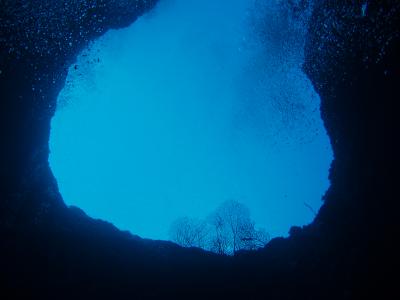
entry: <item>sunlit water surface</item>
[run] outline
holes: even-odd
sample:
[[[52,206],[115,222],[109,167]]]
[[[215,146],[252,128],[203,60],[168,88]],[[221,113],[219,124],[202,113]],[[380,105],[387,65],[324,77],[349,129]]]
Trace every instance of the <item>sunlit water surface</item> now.
[[[153,11],[125,29],[111,30],[80,54],[76,63],[71,66],[65,87],[59,95],[58,109],[52,121],[50,163],[66,203],[80,207],[90,216],[112,222],[118,227],[147,238],[168,239],[168,227],[177,217],[186,216],[204,218],[226,199],[235,199],[248,206],[257,225],[265,227],[272,236],[286,235],[291,225],[303,225],[312,221],[314,214],[308,206],[317,211],[322,203],[321,197],[328,187],[328,171],[332,156],[330,145],[320,117],[318,96],[302,70],[303,57],[304,23],[285,14],[278,1],[231,0],[162,0]]]

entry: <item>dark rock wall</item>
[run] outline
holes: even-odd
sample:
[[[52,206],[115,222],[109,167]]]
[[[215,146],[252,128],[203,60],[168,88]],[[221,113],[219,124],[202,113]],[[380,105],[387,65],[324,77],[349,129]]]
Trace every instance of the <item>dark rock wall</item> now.
[[[289,239],[275,239],[264,249],[254,253],[241,253],[235,258],[221,257],[195,249],[182,249],[170,243],[145,240],[118,230],[108,223],[90,219],[79,208],[65,208],[47,161],[50,120],[55,110],[57,96],[64,84],[67,69],[79,51],[110,28],[128,25],[144,12],[153,7],[156,1],[142,0],[30,1],[0,0],[0,273],[2,278],[0,293],[11,292],[12,298],[26,294],[33,298],[131,298],[135,296],[142,298],[159,297],[192,298],[357,299],[377,293],[381,299],[389,293],[391,280],[388,270],[395,270],[397,265],[395,241],[398,234],[397,208],[394,189],[395,135],[395,100],[399,100],[400,78],[400,37],[399,28],[400,3],[396,1],[315,1],[306,48],[306,61],[304,68],[321,97],[321,114],[331,140],[335,158],[330,171],[331,186],[325,196],[325,202],[314,222],[302,228],[293,228]]]
[[[400,1],[318,1],[314,11],[308,37],[305,70],[321,97],[321,111],[325,126],[330,137],[335,158],[330,171],[331,186],[325,196],[325,203],[311,227],[323,234],[322,247],[330,246],[334,251],[330,260],[336,263],[333,278],[342,276],[345,281],[346,288],[350,292],[357,284],[358,292],[368,294],[373,291],[384,295],[392,277],[389,272],[398,261],[395,257],[396,250],[394,236],[398,233],[397,206],[394,201],[395,159],[395,101],[400,100],[400,60],[398,56],[400,48],[399,40],[400,36]]]
[[[27,1],[1,0],[0,5],[0,88],[1,93],[0,122],[2,144],[0,151],[0,191],[3,196],[0,206],[1,219],[11,222],[16,218],[15,223],[30,222],[35,218],[32,212],[42,214],[55,206],[59,207],[63,205],[47,162],[49,151],[48,143],[50,128],[50,120],[55,111],[57,95],[64,85],[68,68],[75,59],[76,55],[94,39],[106,32],[110,28],[126,26],[155,5],[156,0],[125,0],[121,1],[99,0],[47,1],[43,0]],[[36,218],[38,222],[44,216]]]

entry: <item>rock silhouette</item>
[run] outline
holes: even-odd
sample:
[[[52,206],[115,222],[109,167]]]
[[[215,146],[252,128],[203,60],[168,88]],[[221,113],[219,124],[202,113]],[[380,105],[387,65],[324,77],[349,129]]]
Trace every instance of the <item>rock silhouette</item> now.
[[[400,41],[399,32],[400,4],[396,1],[359,1],[315,1],[307,40],[305,70],[321,97],[322,117],[331,140],[335,158],[330,171],[331,186],[325,196],[325,202],[312,224],[291,230],[291,237],[273,239],[265,248],[255,252],[238,254],[234,257],[223,257],[195,249],[185,249],[168,242],[145,240],[120,231],[108,223],[91,219],[78,209],[65,207],[47,163],[50,120],[54,112],[57,95],[64,84],[67,67],[72,64],[77,53],[91,41],[109,29],[128,25],[154,5],[156,1],[113,0],[61,1],[7,1],[0,2],[0,138],[0,239],[1,293],[10,298],[114,298],[193,298],[296,299],[358,299],[375,294],[384,299],[391,291],[389,268],[396,270],[395,243],[398,224],[394,187],[395,117],[394,101],[399,99]]]

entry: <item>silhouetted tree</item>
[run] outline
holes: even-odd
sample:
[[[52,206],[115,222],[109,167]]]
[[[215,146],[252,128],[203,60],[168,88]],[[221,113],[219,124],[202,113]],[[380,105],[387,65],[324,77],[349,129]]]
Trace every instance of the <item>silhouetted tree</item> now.
[[[219,206],[215,212],[208,217],[207,222],[193,219],[186,217],[176,220],[172,225],[170,231],[170,236],[171,240],[184,247],[199,247],[220,254],[233,255],[240,250],[255,250],[264,246],[269,240],[269,234],[263,229],[256,229],[254,223],[251,219],[249,209],[243,204],[233,200],[225,202]]]
[[[213,215],[213,216],[209,218],[211,222],[213,229],[211,233],[211,238],[209,239],[211,243],[210,246],[210,250],[216,253],[221,254],[228,254],[229,250],[231,246],[231,240],[229,237],[225,223],[225,220],[219,215]]]
[[[233,200],[229,200],[222,204],[211,217],[211,224],[215,227],[217,234],[214,238],[214,243],[221,247],[218,248],[218,254],[223,250],[224,254],[234,254],[240,250],[254,250],[263,246],[268,242],[269,237],[265,230],[256,230],[254,222],[251,219],[249,209],[243,204]]]
[[[258,230],[253,227],[253,228],[241,237],[241,248],[239,249],[250,250],[255,250],[263,247],[267,244],[270,239],[269,235],[264,228]]]
[[[171,225],[170,232],[170,239],[176,243],[184,247],[197,247],[207,249],[209,243],[208,239],[209,235],[209,228],[208,224],[204,221],[194,219],[187,217],[183,217],[178,219]]]

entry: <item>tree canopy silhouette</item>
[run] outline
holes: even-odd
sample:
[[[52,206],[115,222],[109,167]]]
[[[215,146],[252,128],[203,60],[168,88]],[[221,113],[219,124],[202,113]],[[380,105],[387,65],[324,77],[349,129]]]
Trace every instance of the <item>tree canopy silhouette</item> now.
[[[187,217],[179,218],[171,225],[170,232],[170,239],[183,247],[197,247],[224,255],[234,255],[241,250],[254,250],[264,247],[269,240],[269,235],[265,229],[256,229],[254,221],[251,219],[249,210],[245,205],[234,200],[230,200],[223,203],[205,220],[198,220]]]

